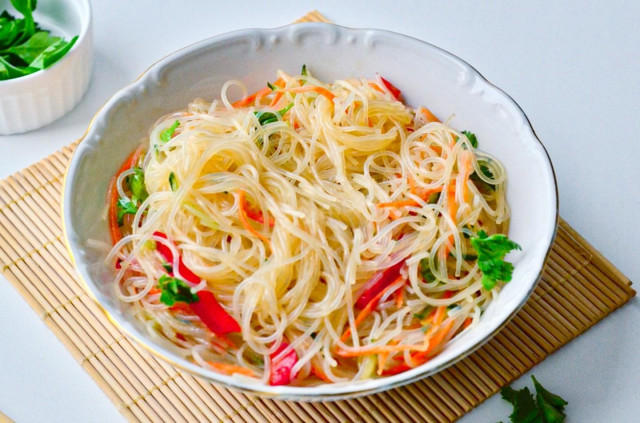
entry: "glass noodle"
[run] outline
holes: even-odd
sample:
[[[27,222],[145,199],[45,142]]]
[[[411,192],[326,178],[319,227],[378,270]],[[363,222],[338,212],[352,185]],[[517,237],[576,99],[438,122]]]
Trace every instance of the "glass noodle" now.
[[[153,335],[169,341],[171,349],[187,359],[220,372],[272,383],[274,370],[285,357],[295,357],[285,370],[289,383],[301,386],[378,377],[403,371],[427,361],[455,337],[473,328],[499,289],[485,290],[470,238],[482,229],[489,234],[506,233],[509,211],[505,196],[505,170],[497,159],[473,147],[469,136],[437,120],[425,107],[411,108],[397,99],[395,88],[378,76],[372,79],[348,79],[325,83],[305,72],[293,76],[279,70],[275,83],[251,98],[241,81],[227,81],[216,101],[194,100],[186,109],[159,119],[143,142],[144,150],[116,180],[111,198],[135,203],[134,211],[124,215],[107,262],[116,268],[114,287],[120,300],[127,302]],[[188,282],[187,269],[198,277],[189,285],[191,294],[211,292],[224,311],[238,323],[241,332],[215,333],[187,306],[164,304],[158,281],[169,276]],[[135,166],[143,173],[146,198],[134,196],[131,183]],[[386,271],[393,278],[371,292],[370,280]],[[242,91],[244,100],[233,102],[232,97]],[[371,301],[356,305],[370,295]]]

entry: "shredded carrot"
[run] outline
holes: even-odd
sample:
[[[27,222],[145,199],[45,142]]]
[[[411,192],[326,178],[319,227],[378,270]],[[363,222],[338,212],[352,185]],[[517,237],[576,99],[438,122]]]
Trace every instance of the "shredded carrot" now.
[[[420,107],[422,115],[426,118],[425,119],[428,123],[432,122],[436,122],[440,123],[441,121],[427,108],[423,106],[421,107]]]
[[[385,352],[378,354],[378,366],[377,373],[378,375],[382,375],[386,362],[387,361],[390,354],[390,352]],[[390,341],[389,345],[397,345],[399,341],[395,340],[391,340],[393,341]]]
[[[327,377],[327,376],[320,366],[316,363],[314,359],[312,359],[311,362],[311,373],[323,381],[327,383],[333,383],[333,381]]]
[[[468,150],[463,150],[460,154],[458,164],[462,169],[459,169],[462,180],[462,196],[464,203],[468,202],[468,195],[467,182],[471,173],[472,169],[472,157],[473,153]]]
[[[368,82],[369,86],[377,91],[378,91],[384,94],[385,92],[379,85],[373,82]]]
[[[354,322],[356,327],[373,311],[377,305],[380,299],[391,289],[401,282],[404,284],[406,279],[401,275],[396,279],[373,298],[369,302],[360,312],[356,317]],[[350,327],[347,327],[340,340],[345,343],[351,333]]]
[[[404,289],[405,288],[401,287],[395,293],[396,306],[399,308],[402,307],[402,306],[404,302]]]
[[[283,96],[285,94],[281,91],[278,91],[269,105],[269,107],[275,107]],[[282,79],[278,79],[275,83],[274,85],[280,88],[284,88],[284,82]]]
[[[433,352],[436,348],[440,347],[446,337],[450,331],[454,323],[454,319],[451,319],[443,326],[438,329],[435,333],[429,340],[429,344],[427,349],[423,351],[418,352],[412,355],[412,358],[419,359],[424,359]]]
[[[207,361],[207,364],[213,368],[217,371],[224,374],[231,375],[235,373],[240,374],[251,377],[256,374],[251,369],[244,367],[236,365],[224,363],[213,362]]]
[[[282,91],[296,93],[315,92],[326,97],[330,102],[334,102],[333,101],[336,96],[332,92],[325,88],[320,86],[308,85],[286,89]]]
[[[378,354],[384,352],[390,352],[410,350],[411,351],[423,351],[428,348],[423,345],[406,345],[388,345],[369,347],[356,348],[348,350],[344,350],[340,348],[337,349],[336,352],[339,356],[347,358],[351,357],[355,357],[359,356],[366,355]]]
[[[404,200],[388,202],[380,203],[376,204],[376,207],[381,208],[393,207],[394,208],[407,207],[411,206],[416,207],[420,206],[418,202],[410,199],[411,200]],[[432,194],[443,191],[443,187],[437,187],[429,190],[425,190],[418,196],[427,202],[428,197]],[[417,186],[416,191],[417,193]],[[451,189],[451,187],[448,188]]]
[[[109,227],[111,239],[114,245],[122,239],[122,235],[118,223],[117,216],[117,212],[118,192],[115,186],[116,185],[117,177],[113,177],[110,183],[109,188]]]
[[[381,208],[385,208],[390,207],[397,208],[411,206],[419,206],[419,204],[414,200],[402,200],[400,201],[396,201],[381,203],[376,204],[376,207]]]
[[[463,328],[467,328],[472,322],[474,320],[470,317],[467,317],[464,322],[463,324]]]
[[[453,186],[454,188],[453,190],[447,190],[447,203],[448,213],[452,220],[455,226],[457,224],[456,219],[458,207],[455,201],[455,186],[453,183],[450,187]],[[444,243],[442,248],[439,252],[439,256],[442,261],[445,261],[454,243],[454,238],[453,234],[449,236],[447,243]]]
[[[273,91],[267,86],[244,98],[231,104],[235,108],[247,106],[256,101],[256,99],[263,97]],[[279,79],[275,81],[274,85],[278,86],[282,84],[283,80],[279,78]]]
[[[252,234],[264,241],[270,248],[270,240],[251,226],[247,219],[245,199],[245,194],[243,190],[238,190],[239,213],[239,217],[241,222],[245,229],[246,229]]]

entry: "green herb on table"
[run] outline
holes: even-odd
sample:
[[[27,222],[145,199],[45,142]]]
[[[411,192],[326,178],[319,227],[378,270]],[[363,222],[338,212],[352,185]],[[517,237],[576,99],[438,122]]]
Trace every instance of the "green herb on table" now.
[[[494,288],[498,281],[508,282],[511,280],[514,267],[512,263],[504,261],[504,257],[512,250],[521,250],[520,246],[511,240],[506,235],[500,234],[489,236],[481,229],[476,236],[470,239],[471,244],[476,251],[478,267],[483,272],[482,284],[485,289],[490,290]]]
[[[35,9],[37,4],[37,0],[10,0],[15,9],[23,15],[23,19],[17,19],[5,10],[0,15],[0,80],[6,80],[21,77],[49,67],[65,55],[73,47],[79,36],[73,37],[69,42],[60,37],[50,35],[48,30],[44,30],[34,21],[32,13]]]
[[[535,401],[532,394],[527,387],[520,390],[515,390],[509,386],[502,388],[501,392],[502,398],[512,404],[514,408],[512,414],[509,416],[512,423],[560,423],[564,422],[566,416],[564,412],[564,407],[569,403],[557,395],[552,393],[547,390],[532,376],[536,393]]]

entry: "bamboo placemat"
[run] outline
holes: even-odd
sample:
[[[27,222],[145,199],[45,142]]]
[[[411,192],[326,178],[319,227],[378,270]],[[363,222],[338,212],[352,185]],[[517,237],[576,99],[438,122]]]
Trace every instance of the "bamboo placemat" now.
[[[449,422],[457,419],[616,309],[635,295],[629,281],[565,222],[560,220],[557,236],[540,282],[527,304],[503,330],[482,348],[455,365],[433,376],[405,387],[361,398],[324,403],[303,403],[268,400],[239,393],[216,386],[175,368],[151,355],[123,335],[105,316],[80,285],[64,244],[60,213],[60,200],[64,173],[77,142],[0,182],[0,261],[4,275],[37,312],[78,361],[130,421],[177,422],[185,421],[240,422]],[[303,20],[324,21],[323,16],[314,11]]]

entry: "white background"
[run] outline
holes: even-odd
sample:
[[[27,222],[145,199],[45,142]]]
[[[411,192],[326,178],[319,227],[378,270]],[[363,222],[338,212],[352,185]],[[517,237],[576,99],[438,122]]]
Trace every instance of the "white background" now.
[[[404,33],[442,47],[471,63],[489,80],[509,93],[524,109],[552,158],[559,183],[560,214],[633,281],[640,280],[639,239],[640,171],[640,3],[635,1],[563,1],[543,0],[532,2],[455,0],[381,1],[245,1],[163,0],[93,0],[95,46],[94,73],[87,95],[71,113],[45,128],[19,136],[0,136],[0,177],[6,177],[53,152],[82,135],[93,114],[116,91],[132,81],[152,63],[176,49],[214,35],[241,28],[282,26],[316,8],[335,22],[346,26],[380,28]],[[115,407],[7,281],[0,276],[0,410],[19,422],[116,422],[124,420]],[[532,370],[548,388],[568,399],[568,422],[636,422],[640,413],[640,302],[635,299]],[[509,406],[496,395],[462,419],[462,423],[508,421]],[[517,381],[514,386],[532,385],[526,376]]]

